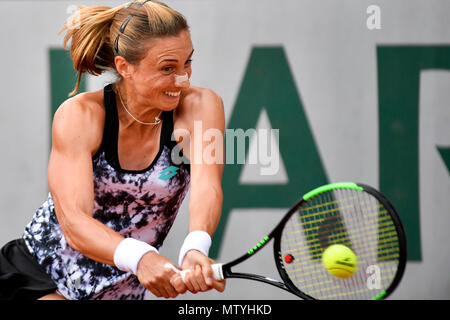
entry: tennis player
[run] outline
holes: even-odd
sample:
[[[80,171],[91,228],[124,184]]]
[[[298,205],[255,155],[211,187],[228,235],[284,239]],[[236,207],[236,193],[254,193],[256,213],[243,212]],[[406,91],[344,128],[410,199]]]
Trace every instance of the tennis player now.
[[[64,46],[71,40],[70,48],[74,66],[79,76],[72,96],[61,105],[54,115],[52,131],[52,147],[48,169],[49,196],[25,228],[23,238],[11,241],[2,248],[0,256],[0,299],[144,299],[147,290],[157,297],[171,298],[188,291],[195,293],[215,289],[222,293],[226,282],[213,280],[211,265],[214,261],[208,257],[211,240],[219,221],[222,202],[221,184],[223,164],[194,160],[194,144],[193,121],[201,121],[203,130],[214,129],[224,132],[224,113],[222,99],[211,90],[190,86],[191,60],[194,51],[187,22],[180,13],[157,1],[134,1],[114,8],[102,6],[80,7],[78,27],[65,25]],[[178,262],[171,261],[158,252],[190,187],[189,213],[189,231],[180,249]],[[117,80],[99,91],[77,94],[82,74],[87,72],[97,76],[109,68],[117,73]],[[190,162],[174,164],[170,153],[178,142],[171,139],[175,129],[190,133],[189,150],[183,150]],[[179,268],[190,270],[183,282],[178,273]]]

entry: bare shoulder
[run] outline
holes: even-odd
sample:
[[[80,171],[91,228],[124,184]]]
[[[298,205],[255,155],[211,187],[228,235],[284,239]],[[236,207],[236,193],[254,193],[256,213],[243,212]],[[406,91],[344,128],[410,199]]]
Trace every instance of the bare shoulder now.
[[[189,108],[205,108],[209,106],[212,108],[217,107],[223,107],[222,99],[216,92],[210,89],[206,88],[194,87],[190,87],[189,89],[183,97],[182,106]]]
[[[74,147],[79,146],[88,148],[93,150],[100,145],[103,133],[105,115],[103,93],[103,89],[98,91],[81,93],[64,101],[57,110],[54,115],[52,129],[52,135],[53,143],[57,146],[71,145]]]
[[[222,99],[216,92],[210,89],[197,87],[190,87],[188,91],[184,94],[181,102],[177,110],[177,114],[183,119],[192,121],[195,120],[210,120],[220,122],[224,122],[224,107]]]

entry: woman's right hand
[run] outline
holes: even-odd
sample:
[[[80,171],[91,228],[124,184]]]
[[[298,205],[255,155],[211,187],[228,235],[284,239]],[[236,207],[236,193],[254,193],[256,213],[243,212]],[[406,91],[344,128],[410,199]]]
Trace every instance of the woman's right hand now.
[[[147,252],[141,259],[138,264],[137,275],[139,282],[149,290],[153,294],[157,297],[174,298],[178,296],[178,294],[187,292],[187,288],[183,281],[175,281],[177,273],[173,268],[167,266],[168,264],[175,265],[165,257],[155,252]]]

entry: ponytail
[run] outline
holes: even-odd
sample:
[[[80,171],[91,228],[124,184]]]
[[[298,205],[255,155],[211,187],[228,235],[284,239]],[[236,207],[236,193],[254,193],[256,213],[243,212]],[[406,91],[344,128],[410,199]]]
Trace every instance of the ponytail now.
[[[75,20],[67,21],[59,33],[61,33],[67,30],[63,43],[65,49],[67,49],[67,43],[71,38],[70,51],[74,68],[78,73],[78,77],[75,89],[68,96],[72,96],[78,91],[83,73],[89,73],[96,76],[108,69],[115,69],[114,61],[114,57],[109,38],[110,28],[116,13],[122,9],[126,4],[113,8],[105,6],[93,6],[89,7],[83,6],[79,6],[78,10],[75,14]]]

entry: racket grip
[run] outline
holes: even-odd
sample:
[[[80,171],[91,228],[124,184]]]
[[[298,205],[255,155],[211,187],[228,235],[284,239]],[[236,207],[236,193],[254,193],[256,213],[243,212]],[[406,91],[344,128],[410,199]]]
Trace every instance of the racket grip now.
[[[213,271],[213,275],[216,280],[223,280],[224,278],[222,266],[222,264],[218,263],[220,264],[214,264],[211,266]]]
[[[214,279],[218,280],[222,280],[224,279],[222,265],[224,264],[219,263],[217,264],[215,264],[211,265],[212,270]],[[182,270],[180,271],[180,275],[184,283],[185,281],[185,275],[191,270],[185,269],[187,270]]]

